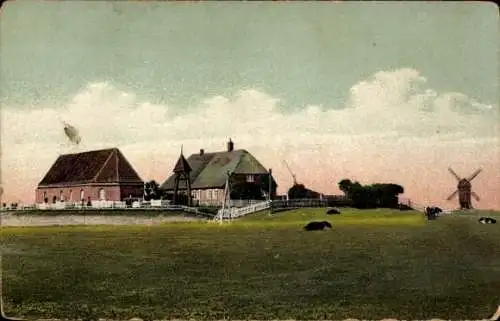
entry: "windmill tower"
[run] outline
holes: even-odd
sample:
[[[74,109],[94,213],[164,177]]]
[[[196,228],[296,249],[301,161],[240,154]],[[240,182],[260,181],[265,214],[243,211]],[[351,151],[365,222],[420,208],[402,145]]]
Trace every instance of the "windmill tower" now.
[[[284,159],[283,161],[287,168],[293,179],[293,186],[299,185],[298,184],[296,179],[296,175],[293,173],[288,164]]]
[[[291,189],[293,189],[293,187],[297,186],[298,184],[295,173],[293,172],[288,164],[284,159],[283,162],[287,168],[293,179],[293,184],[292,188],[290,189],[286,195],[286,199],[289,200],[289,194]]]
[[[449,172],[458,180],[457,190],[450,195],[446,200],[450,200],[458,194],[458,197],[460,209],[471,209],[472,207],[471,196],[475,198],[476,202],[480,200],[477,194],[472,191],[472,187],[471,182],[483,169],[478,169],[471,175],[467,178],[460,178],[452,168],[448,168]]]

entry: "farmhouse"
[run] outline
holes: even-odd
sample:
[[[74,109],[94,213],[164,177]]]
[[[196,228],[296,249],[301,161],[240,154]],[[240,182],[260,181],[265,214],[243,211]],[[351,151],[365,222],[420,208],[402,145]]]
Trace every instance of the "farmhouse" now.
[[[176,178],[179,179],[179,176],[184,173],[186,179],[178,181],[178,191],[186,195],[189,188],[193,199],[197,203],[203,205],[221,205],[224,199],[224,191],[228,178],[231,187],[235,186],[239,184],[252,183],[257,186],[265,197],[269,197],[269,185],[271,185],[271,197],[275,198],[277,185],[272,175],[254,156],[244,149],[234,150],[234,144],[230,139],[225,151],[206,153],[202,148],[198,154],[193,154],[186,159],[181,155],[174,168],[174,173],[160,186],[168,193],[174,193],[176,185]],[[187,180],[189,176],[189,183]]]
[[[130,197],[142,199],[144,184],[142,180],[121,152],[116,148],[90,151],[74,154],[60,155],[36,188],[36,203],[55,203],[59,201],[77,203],[75,202],[104,200],[111,201],[120,201]]]

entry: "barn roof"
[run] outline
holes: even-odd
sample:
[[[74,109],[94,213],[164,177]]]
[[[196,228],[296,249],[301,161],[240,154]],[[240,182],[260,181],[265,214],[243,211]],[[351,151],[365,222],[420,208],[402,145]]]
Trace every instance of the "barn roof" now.
[[[100,150],[90,151],[80,153],[60,155],[39,184],[39,186],[64,185],[69,185],[95,183],[144,183],[122,153],[116,148]]]
[[[258,160],[246,150],[234,150],[232,151],[216,152],[212,153],[194,154],[188,157],[187,162],[192,170],[190,174],[191,185],[193,189],[216,188],[222,188],[225,184],[228,171],[237,174],[268,174],[268,172]],[[173,174],[162,184],[162,188],[168,190],[174,190],[175,174]],[[179,186],[180,189],[186,189],[185,181],[180,181]]]

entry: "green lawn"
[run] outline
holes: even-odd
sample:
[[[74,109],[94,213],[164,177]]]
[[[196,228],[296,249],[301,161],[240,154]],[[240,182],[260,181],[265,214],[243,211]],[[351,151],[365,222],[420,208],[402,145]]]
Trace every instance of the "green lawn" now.
[[[341,215],[325,215],[327,209],[321,208],[314,209],[299,209],[274,213],[270,214],[268,210],[262,211],[258,213],[241,218],[237,222],[265,224],[276,224],[280,225],[287,224],[293,225],[304,224],[312,220],[327,220],[336,225],[354,224],[359,225],[418,225],[422,226],[425,222],[422,215],[415,211],[404,211],[385,209],[361,210],[349,208],[340,209]]]
[[[265,211],[225,225],[202,223],[172,223],[156,226],[96,226],[3,228],[2,245],[4,249],[4,277],[5,311],[11,316],[54,318],[98,318],[129,319],[136,316],[147,320],[167,318],[223,319],[338,319],[343,318],[378,319],[388,317],[402,319],[473,319],[489,317],[498,305],[500,282],[500,255],[494,253],[500,246],[500,233],[497,225],[478,225],[476,214],[461,215],[425,222],[419,213],[382,210],[364,211],[345,209],[340,216],[325,216],[325,209],[305,209],[268,215]],[[328,219],[334,226],[333,231],[305,232],[301,227],[311,219]]]

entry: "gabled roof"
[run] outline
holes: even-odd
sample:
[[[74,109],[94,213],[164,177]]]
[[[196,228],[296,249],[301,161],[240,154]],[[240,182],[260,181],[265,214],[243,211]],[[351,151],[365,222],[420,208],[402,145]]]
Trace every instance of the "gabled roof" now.
[[[173,172],[176,173],[180,173],[184,172],[188,173],[191,172],[191,168],[184,156],[181,154],[174,168]]]
[[[143,183],[142,180],[121,152],[116,148],[91,151],[74,154],[68,154],[59,156],[40,183],[39,187],[43,186],[60,185],[68,185],[94,183]]]
[[[188,157],[187,162],[192,170],[190,174],[191,185],[193,189],[216,188],[222,188],[225,184],[228,171],[235,174],[268,174],[268,172],[247,150],[235,150],[228,152],[221,152],[198,154],[194,154]],[[168,190],[174,190],[175,174],[173,174],[162,184],[162,188]],[[185,181],[180,181],[179,186],[180,189],[186,189]]]

